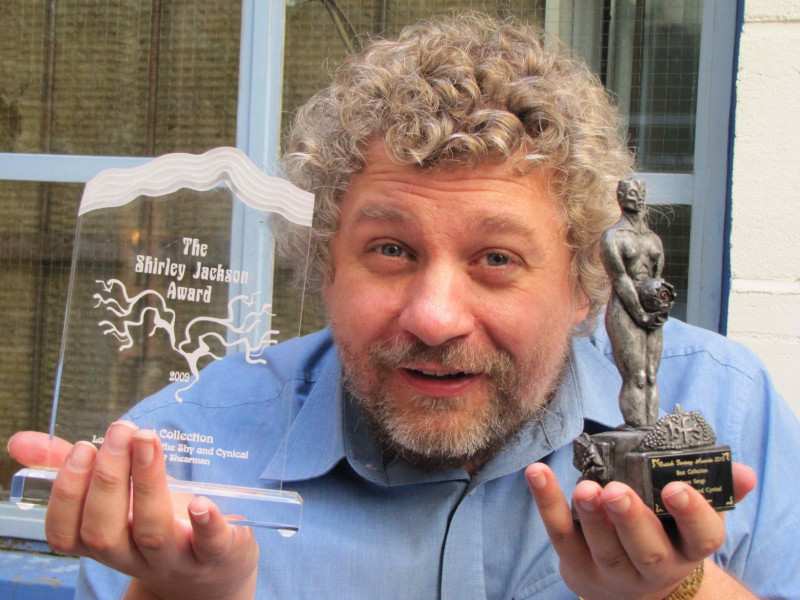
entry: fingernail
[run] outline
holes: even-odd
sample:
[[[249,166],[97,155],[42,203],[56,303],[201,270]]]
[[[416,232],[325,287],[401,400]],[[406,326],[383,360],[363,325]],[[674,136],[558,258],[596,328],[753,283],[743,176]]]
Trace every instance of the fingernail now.
[[[10,450],[12,443],[12,441],[17,434],[18,433],[14,433],[9,439],[8,444],[7,442],[7,447],[6,449],[8,454],[10,454]]]
[[[210,514],[208,508],[200,512],[190,511],[191,516],[195,522],[201,525],[205,525],[210,519]]]
[[[606,500],[605,504],[606,508],[615,513],[620,515],[624,514],[629,510],[631,502],[627,494],[624,493],[617,497]]]
[[[685,487],[681,485],[675,485],[666,493],[662,493],[662,499],[669,504],[670,508],[682,509],[686,508],[689,503],[690,499]]]
[[[96,453],[95,447],[91,443],[84,441],[78,441],[73,447],[70,452],[67,462],[70,470],[76,473],[83,473],[89,470],[94,460]]]
[[[547,485],[547,481],[545,476],[543,472],[539,471],[532,471],[529,475],[529,480],[533,486],[537,489],[543,489]]]
[[[141,468],[145,468],[149,466],[153,459],[155,451],[154,444],[156,438],[155,433],[151,430],[138,430],[133,437],[134,442],[133,455],[133,460],[136,465]]]
[[[594,499],[590,500],[577,500],[577,503],[580,507],[583,510],[590,513],[593,513],[597,511],[598,507]]]
[[[130,439],[130,431],[137,431],[136,425],[127,421],[115,421],[109,428],[104,443],[112,454],[120,455],[128,452]]]

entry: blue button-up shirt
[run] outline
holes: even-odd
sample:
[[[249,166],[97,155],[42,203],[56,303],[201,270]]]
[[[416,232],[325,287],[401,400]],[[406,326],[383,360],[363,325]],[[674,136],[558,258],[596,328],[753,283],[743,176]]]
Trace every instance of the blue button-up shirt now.
[[[594,429],[615,427],[622,422],[617,403],[620,381],[604,331],[575,340],[562,383],[548,409],[472,478],[460,469],[425,472],[400,459],[387,460],[368,433],[356,403],[342,390],[338,355],[327,330],[265,351],[266,364],[250,364],[239,354],[211,364],[178,404],[170,388],[137,406],[129,415],[143,427],[155,428],[170,445],[174,431],[205,436],[205,446],[234,451],[227,458],[190,462],[166,459],[172,475],[253,487],[283,487],[300,493],[304,501],[300,532],[290,539],[265,529],[255,532],[261,549],[257,598],[450,599],[575,599],[559,576],[558,561],[524,480],[523,469],[536,460],[550,464],[568,496],[580,475],[572,466],[572,441],[587,424]],[[671,412],[677,402],[686,410],[701,410],[722,443],[730,445],[735,459],[756,469],[759,487],[726,518],[727,540],[714,559],[761,596],[800,599],[800,572],[797,561],[800,520],[795,499],[800,496],[800,426],[790,409],[776,394],[760,363],[745,349],[721,337],[672,320],[665,326],[663,358],[658,377],[662,412]],[[85,560],[78,598],[118,598],[127,584],[123,576]],[[241,506],[229,510],[245,512],[256,508]]]

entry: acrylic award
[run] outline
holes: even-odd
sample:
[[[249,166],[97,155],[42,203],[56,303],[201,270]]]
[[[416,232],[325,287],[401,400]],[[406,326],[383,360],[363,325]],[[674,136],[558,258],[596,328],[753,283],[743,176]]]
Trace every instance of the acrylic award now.
[[[274,356],[291,369],[294,344],[269,351],[276,344],[300,335],[307,254],[290,261],[276,250],[276,232],[291,233],[294,247],[308,247],[314,197],[282,179],[263,174],[240,150],[219,147],[202,155],[168,154],[136,168],[105,170],[86,184],[80,207],[49,434],[71,442],[86,440],[100,445],[108,425],[122,417],[157,432],[161,440],[176,513],[185,516],[186,499],[198,494],[211,498],[235,522],[293,532],[299,528],[302,501],[299,495],[282,489],[281,457],[291,418],[297,411],[292,390],[241,383],[260,380]],[[23,469],[15,475],[10,499],[22,505],[46,504],[56,471],[45,466]]]

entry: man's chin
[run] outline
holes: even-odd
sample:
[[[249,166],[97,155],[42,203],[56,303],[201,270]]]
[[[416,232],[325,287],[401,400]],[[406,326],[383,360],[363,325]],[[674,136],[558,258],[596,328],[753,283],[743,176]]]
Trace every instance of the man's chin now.
[[[501,418],[495,407],[485,406],[483,411],[471,412],[457,409],[453,405],[454,399],[425,398],[415,400],[417,411],[400,415],[393,411],[397,405],[390,401],[379,406],[366,402],[360,402],[363,413],[372,435],[385,450],[424,470],[436,470],[458,468],[480,467],[514,439],[533,415],[518,415],[511,421],[507,413]],[[423,405],[428,410],[420,410]]]
[[[542,417],[542,412],[562,374],[569,346],[569,330],[565,329],[559,337],[544,335],[543,345],[550,350],[544,355],[535,348],[521,361],[515,360],[511,353],[498,347],[474,348],[464,343],[453,343],[434,348],[425,346],[419,341],[376,343],[358,353],[337,335],[334,327],[334,336],[342,359],[344,383],[348,391],[360,404],[363,416],[375,440],[388,452],[424,469],[465,468],[472,474],[515,439],[527,423]],[[421,392],[411,383],[396,380],[392,375],[405,366],[429,363],[466,373],[483,373],[483,377],[455,393],[439,398]],[[455,392],[454,387],[444,383],[445,391]]]
[[[501,440],[497,439],[482,445],[471,452],[457,453],[445,453],[441,451],[441,447],[410,448],[406,446],[402,446],[394,440],[389,440],[386,445],[390,453],[403,459],[415,466],[426,471],[433,471],[462,468],[473,474],[478,470],[499,452],[504,447],[513,443],[518,437],[520,427],[517,431]]]

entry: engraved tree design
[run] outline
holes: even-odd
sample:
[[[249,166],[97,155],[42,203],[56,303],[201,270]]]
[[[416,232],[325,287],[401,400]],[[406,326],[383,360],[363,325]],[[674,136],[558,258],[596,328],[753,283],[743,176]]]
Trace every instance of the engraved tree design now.
[[[227,318],[201,316],[190,320],[185,326],[182,339],[178,340],[175,310],[169,307],[165,298],[160,292],[151,289],[145,290],[133,296],[129,296],[125,284],[118,279],[96,280],[102,291],[93,294],[94,308],[103,307],[116,318],[98,321],[104,335],[110,335],[118,341],[120,352],[134,345],[132,332],[138,328],[144,327],[149,317],[153,324],[147,336],[153,336],[159,329],[166,333],[172,350],[183,357],[191,374],[188,384],[175,392],[176,401],[183,402],[181,394],[192,387],[200,378],[198,363],[204,356],[219,360],[223,357],[214,353],[209,342],[213,341],[225,348],[243,347],[247,362],[254,364],[267,364],[263,358],[255,358],[266,348],[277,343],[273,337],[278,331],[267,328],[254,344],[248,336],[262,325],[268,325],[271,316],[271,303],[256,304],[256,294],[235,296],[228,301]],[[237,324],[236,315],[237,304],[247,308]],[[219,328],[226,333],[221,334]]]

